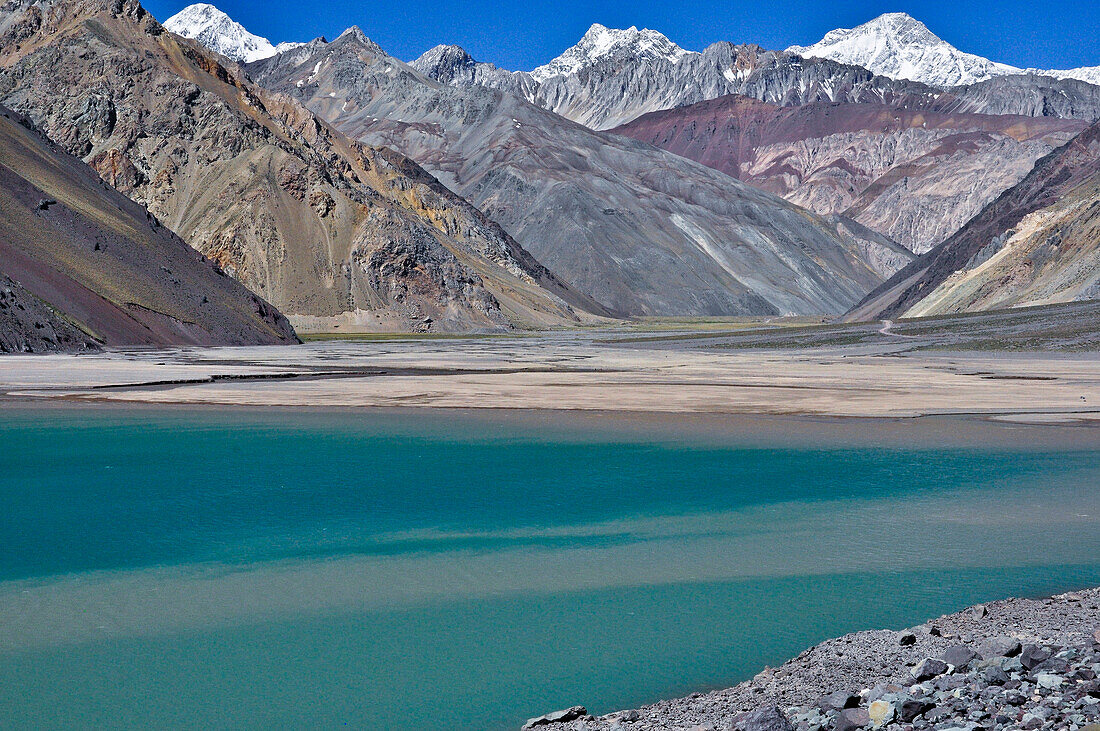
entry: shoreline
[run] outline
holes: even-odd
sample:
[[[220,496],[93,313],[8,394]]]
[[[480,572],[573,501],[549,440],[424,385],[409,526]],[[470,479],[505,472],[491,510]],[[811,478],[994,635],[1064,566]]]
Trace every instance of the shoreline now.
[[[622,710],[593,718],[580,706],[531,719],[524,728],[560,731],[665,731],[673,729],[752,731],[807,731],[875,729],[959,729],[966,731],[989,729],[1059,729],[1095,731],[1100,723],[1100,595],[1099,586],[1040,598],[1010,598],[977,605],[901,630],[863,630],[823,641],[775,668],[768,668],[736,686],[659,701],[639,708]]]
[[[507,439],[511,428],[536,429],[544,436],[580,442],[630,440],[658,443],[688,442],[699,448],[766,448],[778,446],[800,448],[976,449],[998,448],[1021,452],[1091,450],[1100,443],[1100,420],[1015,421],[978,413],[905,416],[872,416],[683,412],[651,412],[618,410],[481,407],[391,406],[340,406],[226,405],[211,403],[121,401],[108,399],[20,398],[0,396],[0,417],[39,414],[93,413],[106,418],[211,416],[241,420],[322,426],[331,421],[370,424],[383,420],[400,429],[436,428],[459,421],[485,433]]]

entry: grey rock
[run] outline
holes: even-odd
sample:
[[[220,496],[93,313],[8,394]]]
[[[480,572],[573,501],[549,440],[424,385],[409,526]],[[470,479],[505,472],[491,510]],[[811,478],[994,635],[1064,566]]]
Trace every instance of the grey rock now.
[[[735,717],[730,727],[730,731],[794,731],[794,728],[787,716],[776,706],[767,706]]]
[[[572,721],[583,718],[588,715],[586,708],[582,706],[574,706],[569,708],[553,712],[537,717],[529,719],[523,727],[524,730],[546,726],[555,723],[562,723]]]
[[[1023,668],[1027,670],[1031,670],[1051,658],[1051,652],[1045,648],[1035,645],[1030,644],[1023,647],[1020,654],[1020,661]]]
[[[947,672],[948,668],[947,664],[941,660],[931,658],[927,658],[910,671],[913,678],[919,682],[926,681],[941,675]]]
[[[1017,639],[1007,636],[1000,636],[990,638],[982,642],[979,646],[979,652],[983,658],[1008,657],[1013,657],[1019,654],[1021,650],[1021,644]]]
[[[1041,717],[1027,712],[1022,718],[1020,728],[1026,731],[1033,731],[1041,728],[1044,724],[1044,719]]]
[[[870,717],[867,709],[859,708],[842,709],[835,720],[833,727],[834,731],[852,731],[866,727],[870,724]]]
[[[897,708],[897,713],[898,719],[904,723],[910,723],[918,717],[926,713],[935,707],[935,703],[925,699],[908,699],[900,703]]]
[[[1009,676],[1000,666],[991,666],[984,669],[981,676],[982,680],[987,684],[1001,686],[1009,681]]]
[[[957,669],[964,669],[973,660],[978,658],[978,654],[968,647],[964,645],[958,645],[950,648],[943,652],[940,657],[943,661]]]
[[[1060,687],[1064,684],[1064,680],[1061,676],[1051,673],[1039,673],[1036,677],[1036,684],[1040,687],[1050,689],[1056,689]]]
[[[823,710],[839,710],[858,707],[861,701],[860,696],[843,691],[837,691],[819,699],[816,705]]]
[[[901,646],[910,646],[916,644],[916,635],[912,633],[904,633],[899,637],[898,644]]]

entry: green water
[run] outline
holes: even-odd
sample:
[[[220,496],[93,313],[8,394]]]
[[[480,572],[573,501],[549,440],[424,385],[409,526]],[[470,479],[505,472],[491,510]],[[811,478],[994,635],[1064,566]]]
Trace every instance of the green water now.
[[[0,727],[320,727],[493,729],[515,727],[530,715],[581,702],[597,713],[736,682],[829,636],[860,628],[908,625],[985,599],[1047,593],[1100,583],[1100,437],[1089,429],[993,425],[948,420],[859,425],[843,422],[648,422],[557,416],[412,412],[221,412],[213,410],[0,408]]]

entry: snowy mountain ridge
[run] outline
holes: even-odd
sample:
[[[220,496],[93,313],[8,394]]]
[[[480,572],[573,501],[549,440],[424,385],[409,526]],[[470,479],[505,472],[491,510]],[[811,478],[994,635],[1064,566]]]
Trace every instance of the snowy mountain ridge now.
[[[267,39],[253,34],[216,7],[206,3],[197,3],[188,6],[162,23],[166,29],[183,37],[195,40],[211,50],[238,62],[249,62],[273,56],[277,54],[304,45],[296,42],[283,42],[275,46]]]
[[[570,76],[608,56],[625,52],[635,61],[642,61],[659,59],[675,63],[686,56],[698,54],[683,49],[659,32],[648,29],[640,30],[633,26],[627,29],[611,29],[595,22],[578,43],[548,63],[532,70],[530,74],[536,81],[542,82],[555,76]]]

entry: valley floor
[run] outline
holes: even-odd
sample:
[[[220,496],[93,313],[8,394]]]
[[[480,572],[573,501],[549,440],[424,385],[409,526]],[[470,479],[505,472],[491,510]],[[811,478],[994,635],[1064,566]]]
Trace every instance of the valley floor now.
[[[389,337],[316,341],[293,347],[186,348],[167,350],[115,350],[97,354],[0,357],[0,392],[3,398],[300,407],[408,407],[537,409],[624,412],[892,417],[953,414],[981,415],[1002,420],[1071,422],[1100,421],[1100,356],[1092,341],[1100,303],[932,320],[821,326],[778,323],[647,324],[642,327],[471,338]]]

